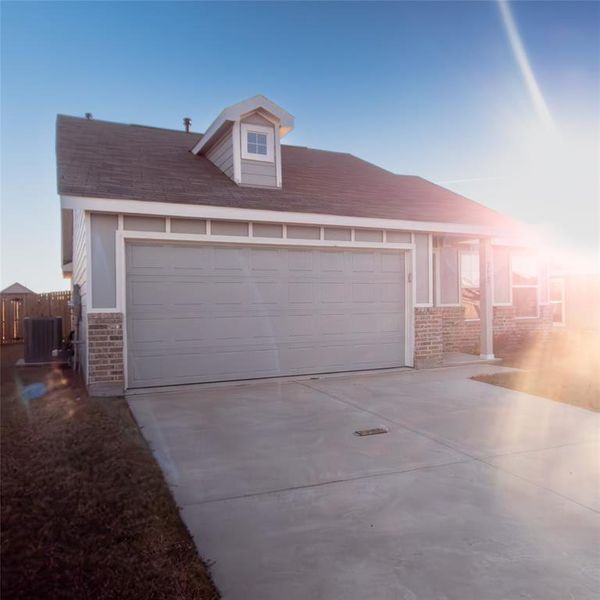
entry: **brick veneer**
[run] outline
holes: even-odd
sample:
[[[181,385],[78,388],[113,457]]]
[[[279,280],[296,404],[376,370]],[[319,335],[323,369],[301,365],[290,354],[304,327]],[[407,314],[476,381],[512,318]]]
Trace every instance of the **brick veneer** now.
[[[514,348],[526,343],[534,338],[540,339],[545,339],[552,331],[552,305],[540,305],[540,311],[539,318],[516,319],[514,307],[510,306],[503,307],[494,307],[494,347],[500,350],[507,348]]]
[[[479,355],[480,349],[480,321],[470,321],[464,319],[464,307],[451,307],[415,308],[415,367],[422,368],[442,365],[444,352],[462,352]],[[516,319],[514,307],[494,307],[493,317],[494,347],[495,351],[507,348],[514,348],[534,338],[546,338],[552,332],[552,310],[550,305],[541,305],[539,318],[527,319]]]
[[[436,307],[432,308],[415,308],[415,358],[414,363],[416,368],[424,368],[442,365],[443,359],[443,317],[441,308]]]
[[[479,343],[480,325],[479,321],[465,321],[463,307],[415,308],[415,367],[420,368],[439,366],[443,363],[443,352],[464,352],[474,354],[479,354]],[[123,317],[121,313],[92,313],[87,315],[88,323],[88,386],[91,392],[112,394],[122,390],[124,384],[123,341]],[[515,347],[534,337],[546,337],[552,330],[552,311],[549,305],[540,307],[540,317],[536,319],[515,319],[514,307],[494,307],[494,343],[495,349]]]
[[[88,321],[88,385],[91,390],[103,388],[122,389],[124,381],[123,372],[123,317],[121,313],[92,313],[87,315]]]
[[[457,307],[442,307],[443,323],[443,343],[445,352],[463,352],[471,354],[479,354],[480,348],[480,321],[465,320],[464,313],[464,307],[459,306]]]

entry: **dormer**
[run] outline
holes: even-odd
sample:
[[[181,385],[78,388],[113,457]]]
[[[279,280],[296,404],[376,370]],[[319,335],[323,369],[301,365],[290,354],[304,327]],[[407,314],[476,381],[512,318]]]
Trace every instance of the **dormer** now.
[[[258,95],[224,109],[207,130],[203,137],[192,150],[193,154],[204,155],[237,184],[241,186],[269,188],[282,188],[282,178],[280,140],[294,128],[294,117],[264,96]]]

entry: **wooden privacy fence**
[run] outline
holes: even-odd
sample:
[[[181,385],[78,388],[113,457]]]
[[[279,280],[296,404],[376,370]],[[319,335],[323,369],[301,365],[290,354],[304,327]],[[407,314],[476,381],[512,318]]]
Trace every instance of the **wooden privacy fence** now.
[[[67,337],[71,329],[71,310],[69,303],[72,294],[68,291],[61,291],[36,294],[0,294],[1,307],[1,340],[2,344],[22,342],[24,329],[23,322],[24,317],[62,317],[63,337]]]

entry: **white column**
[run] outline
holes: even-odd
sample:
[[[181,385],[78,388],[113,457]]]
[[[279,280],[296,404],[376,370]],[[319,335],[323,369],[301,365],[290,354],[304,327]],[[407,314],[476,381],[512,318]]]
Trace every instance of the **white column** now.
[[[492,271],[493,267],[492,260],[492,252],[491,239],[487,238],[482,238],[479,242],[479,259],[480,281],[480,323],[481,327],[480,340],[480,358],[485,359],[493,359],[493,302]]]

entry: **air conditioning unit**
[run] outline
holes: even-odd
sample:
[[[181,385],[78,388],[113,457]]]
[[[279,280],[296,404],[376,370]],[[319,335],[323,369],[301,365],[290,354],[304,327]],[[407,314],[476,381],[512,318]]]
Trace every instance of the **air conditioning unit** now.
[[[53,350],[58,349],[62,347],[62,317],[24,317],[24,361],[26,364],[37,363],[45,363],[53,361]]]

